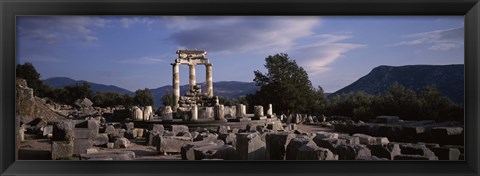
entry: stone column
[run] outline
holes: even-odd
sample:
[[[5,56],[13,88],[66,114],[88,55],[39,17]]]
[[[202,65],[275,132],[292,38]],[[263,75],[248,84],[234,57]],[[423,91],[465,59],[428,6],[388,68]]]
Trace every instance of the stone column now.
[[[207,96],[212,97],[213,95],[213,87],[212,70],[212,65],[213,64],[210,63],[206,64],[206,90]]]
[[[269,104],[269,106],[267,110],[267,116],[270,117],[274,114],[273,113],[272,104]]]
[[[191,115],[191,121],[195,121],[198,120],[198,107],[199,106],[195,105],[193,107],[192,105],[191,112],[192,117]]]
[[[195,64],[190,64],[189,67],[189,81],[190,89],[193,89],[193,86],[197,85],[196,84],[196,77],[195,68]]]
[[[215,112],[214,119],[217,120],[223,120],[224,118],[224,113],[225,115],[224,109],[225,111],[224,106],[225,105],[215,105],[214,114]]]
[[[177,111],[179,98],[180,96],[180,86],[179,69],[179,64],[177,63],[173,63],[171,64],[173,67],[173,76],[172,85],[174,101],[173,107],[172,111],[175,112]]]

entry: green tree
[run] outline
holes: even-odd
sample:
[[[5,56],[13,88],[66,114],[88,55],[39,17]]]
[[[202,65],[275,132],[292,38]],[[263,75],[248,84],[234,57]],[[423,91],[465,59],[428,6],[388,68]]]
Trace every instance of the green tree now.
[[[69,86],[64,87],[65,91],[65,93],[61,98],[65,100],[66,103],[70,105],[74,105],[74,104],[77,99],[81,99],[85,98],[92,99],[93,97],[93,93],[90,86],[87,82],[83,82],[82,84],[69,85]]]
[[[274,109],[275,113],[279,114],[283,113],[288,114],[295,112],[303,113],[308,112],[309,104],[312,100],[314,93],[313,88],[307,73],[302,67],[298,66],[295,60],[290,59],[288,55],[283,53],[272,56],[265,57],[266,64],[264,65],[267,70],[267,73],[263,73],[259,71],[254,71],[255,76],[254,81],[260,88],[251,98],[252,104],[261,105],[265,106],[271,104],[275,107]]]
[[[154,102],[154,98],[150,90],[151,89],[146,88],[142,90],[140,89],[135,92],[134,103],[135,105],[146,106],[153,106]]]
[[[32,63],[26,62],[23,64],[17,64],[16,69],[16,77],[21,78],[26,80],[28,86],[34,90],[34,94],[39,97],[45,97],[49,95],[47,94],[51,94],[52,88],[49,86],[43,83],[40,79],[40,75],[35,68]]]
[[[172,92],[170,91],[168,91],[165,93],[166,94],[161,97],[163,107],[164,106],[171,106],[171,108],[174,104],[174,97]]]

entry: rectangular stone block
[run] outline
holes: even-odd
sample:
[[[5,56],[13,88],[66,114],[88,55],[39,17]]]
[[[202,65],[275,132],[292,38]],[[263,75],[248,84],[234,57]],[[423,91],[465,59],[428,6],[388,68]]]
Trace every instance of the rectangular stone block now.
[[[335,158],[333,153],[328,149],[324,148],[321,148],[317,146],[313,143],[302,146],[302,147],[299,148],[297,153],[296,160],[336,160],[339,158]]]
[[[71,158],[73,154],[73,149],[74,147],[73,142],[69,141],[52,141],[51,152],[52,160],[67,159],[71,159]]]
[[[296,136],[294,134],[286,132],[275,132],[273,133],[267,133],[266,136],[266,159],[269,160],[285,160],[286,152],[286,148],[291,139],[292,139]]]
[[[239,133],[238,135],[237,133],[236,144],[236,148],[239,161],[240,160],[265,160],[265,153],[266,149],[265,144],[266,143],[261,140],[261,136],[257,133]]]
[[[191,142],[193,143],[186,144],[181,147],[181,156],[182,160],[195,160],[194,148],[198,148],[213,145],[218,145],[211,141],[197,141],[195,142]]]
[[[193,148],[195,157],[196,160],[211,159],[233,160],[236,160],[236,153],[235,148],[229,145],[208,145],[210,146],[206,146],[197,148]]]
[[[363,134],[355,134],[352,136],[360,138],[359,139],[360,143],[360,144],[367,145],[373,145],[377,143],[377,139],[371,136]]]
[[[158,138],[154,138],[158,140],[157,147],[157,151],[161,153],[180,153],[181,151],[181,147],[186,144],[193,142],[193,139],[190,137],[169,136],[168,136],[161,136]]]
[[[74,138],[77,139],[95,139],[98,134],[98,131],[87,129],[89,128],[75,128],[74,131]]]
[[[78,156],[87,152],[87,149],[93,147],[93,141],[89,139],[75,139],[73,143],[74,147],[73,148],[73,154],[77,156]]]

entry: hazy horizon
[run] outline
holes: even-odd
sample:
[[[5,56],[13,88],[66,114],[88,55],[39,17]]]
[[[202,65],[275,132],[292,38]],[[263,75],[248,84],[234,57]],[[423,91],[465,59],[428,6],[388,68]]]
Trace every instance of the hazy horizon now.
[[[171,84],[172,72],[170,63],[176,58],[175,50],[180,49],[192,49],[207,50],[207,56],[213,64],[213,82],[228,81],[253,82],[254,70],[266,71],[263,66],[265,57],[279,53],[286,53],[307,71],[314,86],[322,86],[327,93],[332,93],[352,83],[368,73],[375,67],[382,65],[396,66],[411,65],[437,65],[464,64],[464,16],[397,16],[381,17],[367,16],[285,17],[251,17],[229,16],[218,17],[210,16],[199,17],[187,16],[21,16],[17,18],[17,63],[31,62],[40,74],[42,80],[54,77],[62,77],[121,87],[131,91],[144,88],[156,88]],[[188,66],[180,66],[181,85],[188,84]],[[197,83],[205,82],[205,68],[200,64],[197,68]]]

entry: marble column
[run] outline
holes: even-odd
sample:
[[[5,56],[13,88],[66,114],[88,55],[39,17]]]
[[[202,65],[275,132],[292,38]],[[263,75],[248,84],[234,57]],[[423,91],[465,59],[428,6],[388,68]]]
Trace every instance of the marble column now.
[[[208,63],[210,64],[206,64],[206,90],[207,96],[212,97],[213,95],[213,87],[212,70],[212,64]]]
[[[195,64],[190,64],[189,67],[189,81],[190,89],[193,89],[193,86],[197,85],[196,84],[196,77],[195,68]]]
[[[195,105],[193,107],[192,105],[191,111],[191,115],[192,115],[190,120],[193,121],[199,120],[198,119],[198,107],[199,106]]]
[[[175,112],[177,111],[179,98],[180,96],[180,86],[179,69],[179,63],[172,63],[173,71],[172,87],[173,91],[174,102],[172,111]]]

